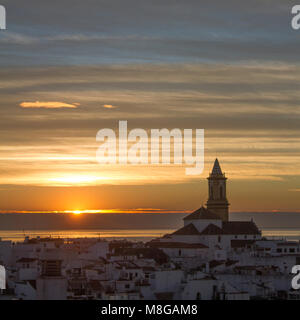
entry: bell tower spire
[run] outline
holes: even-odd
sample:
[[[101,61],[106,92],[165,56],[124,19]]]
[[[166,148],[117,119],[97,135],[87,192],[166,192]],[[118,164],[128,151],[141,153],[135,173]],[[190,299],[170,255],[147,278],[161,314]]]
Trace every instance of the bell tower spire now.
[[[228,221],[228,209],[229,205],[226,194],[226,182],[227,178],[225,177],[225,173],[222,172],[218,159],[216,157],[212,171],[209,175],[208,180],[208,191],[209,197],[207,203],[207,208],[211,211],[218,215],[223,221]]]

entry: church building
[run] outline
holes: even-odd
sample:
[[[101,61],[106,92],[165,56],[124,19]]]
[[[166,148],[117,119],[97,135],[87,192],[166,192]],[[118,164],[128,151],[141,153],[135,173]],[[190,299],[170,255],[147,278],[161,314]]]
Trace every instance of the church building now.
[[[227,190],[226,185],[227,179],[220,166],[218,159],[216,159],[212,170],[208,178],[208,198],[206,207],[202,206],[187,216],[183,218],[184,226],[171,234],[167,234],[161,238],[153,240],[148,245],[163,249],[168,247],[168,254],[172,248],[182,254],[183,248],[190,249],[201,246],[201,250],[205,252],[205,248],[212,253],[219,250],[229,251],[237,246],[246,246],[253,243],[257,240],[261,239],[261,232],[253,221],[229,221],[229,203],[227,199]]]

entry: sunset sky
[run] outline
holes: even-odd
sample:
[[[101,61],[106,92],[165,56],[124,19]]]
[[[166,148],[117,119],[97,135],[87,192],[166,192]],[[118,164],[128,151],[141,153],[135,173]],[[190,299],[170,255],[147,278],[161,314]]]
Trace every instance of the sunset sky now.
[[[258,1],[252,0],[204,1],[84,0],[36,1],[1,0],[7,11],[7,30],[0,32],[0,210],[90,210],[147,208],[166,210],[192,210],[205,203],[207,198],[207,176],[217,156],[228,178],[228,198],[232,211],[300,211],[300,63],[300,32],[291,29],[291,9],[295,2],[286,0]],[[148,165],[142,166],[114,165],[101,165],[96,162],[96,152],[99,144],[96,140],[96,132],[103,128],[118,128],[118,120],[127,120],[129,129],[176,128],[205,129],[205,170],[200,176],[186,176],[185,165]]]

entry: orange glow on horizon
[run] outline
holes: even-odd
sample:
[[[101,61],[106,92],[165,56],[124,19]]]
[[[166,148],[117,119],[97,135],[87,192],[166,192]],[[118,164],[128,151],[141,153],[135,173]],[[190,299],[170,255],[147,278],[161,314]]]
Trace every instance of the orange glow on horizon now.
[[[80,215],[84,212],[82,211],[78,210],[74,210],[72,213],[75,215]]]
[[[117,209],[113,209],[83,210],[51,210],[47,211],[43,210],[0,210],[0,214],[15,213],[46,213],[44,214],[51,213],[72,214],[78,215],[83,214],[102,214],[119,213],[123,213],[127,214],[131,213],[135,214],[136,213],[184,213],[188,214],[192,212],[194,210],[174,210],[170,209],[150,208],[139,208],[127,209],[123,209],[115,208]]]
[[[65,175],[65,176],[54,178],[49,179],[50,182],[63,185],[87,185],[92,184],[98,181],[99,180],[105,180],[106,178],[89,175]]]

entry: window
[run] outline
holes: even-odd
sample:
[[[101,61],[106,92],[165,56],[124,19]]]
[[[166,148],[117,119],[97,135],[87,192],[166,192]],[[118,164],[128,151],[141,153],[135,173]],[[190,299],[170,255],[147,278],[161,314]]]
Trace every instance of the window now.
[[[223,188],[224,187],[220,186],[220,197],[222,200],[223,196]]]
[[[280,249],[279,247],[277,250],[277,253],[281,253],[282,251],[281,247]]]
[[[221,240],[221,236],[218,236],[218,241],[220,244]]]
[[[181,250],[179,248],[178,255],[181,256]]]
[[[289,251],[290,253],[294,253],[295,251],[295,249],[294,248],[290,248]]]

